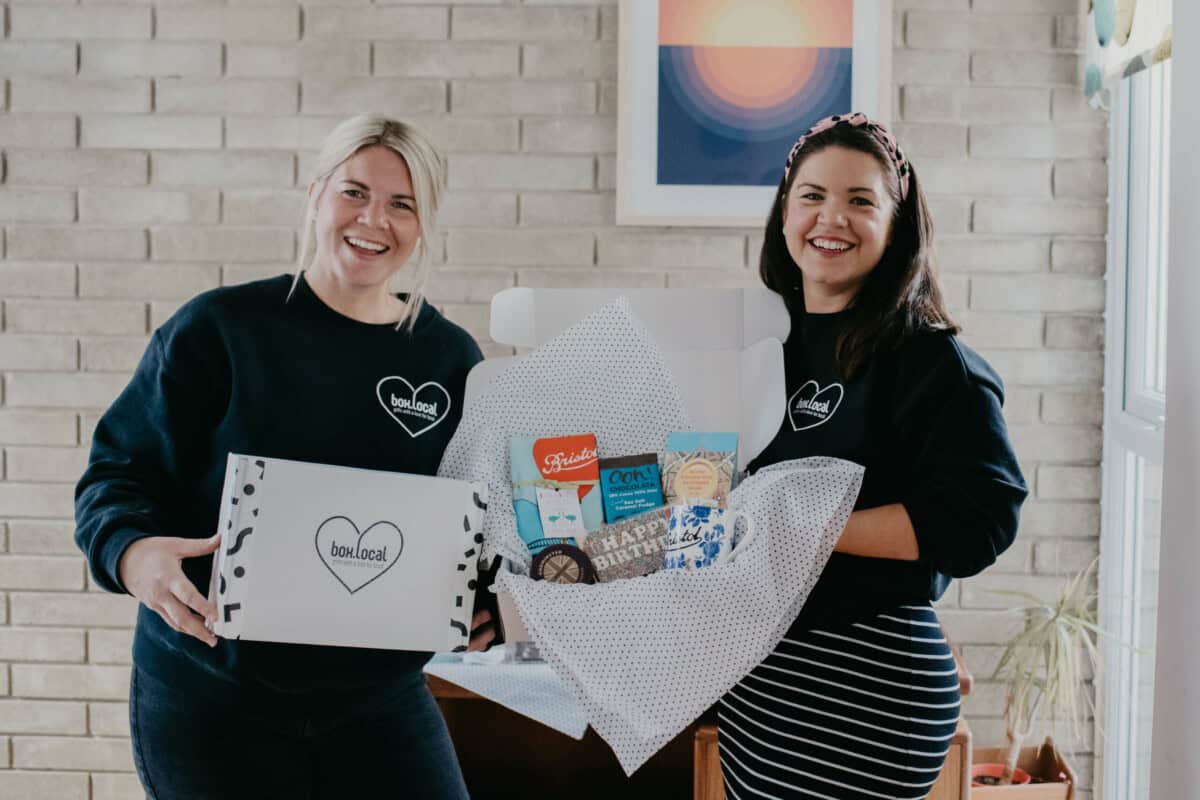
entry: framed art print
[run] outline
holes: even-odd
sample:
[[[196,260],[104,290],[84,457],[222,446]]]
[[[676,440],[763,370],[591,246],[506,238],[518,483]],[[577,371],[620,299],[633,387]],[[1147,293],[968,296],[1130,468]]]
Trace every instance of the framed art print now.
[[[633,225],[761,226],[770,208],[788,150],[800,133],[822,117],[859,110],[888,125],[891,111],[891,0],[622,0],[620,10],[619,127],[617,161],[617,223]]]

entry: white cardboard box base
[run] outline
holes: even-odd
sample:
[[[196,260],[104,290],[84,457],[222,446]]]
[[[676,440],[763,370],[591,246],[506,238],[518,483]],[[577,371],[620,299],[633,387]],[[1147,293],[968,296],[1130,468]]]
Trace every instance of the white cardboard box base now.
[[[215,558],[209,597],[218,607],[217,634],[225,638],[308,644],[427,651],[449,650],[466,646],[487,490],[483,484],[432,477],[229,454],[220,521],[222,541]]]

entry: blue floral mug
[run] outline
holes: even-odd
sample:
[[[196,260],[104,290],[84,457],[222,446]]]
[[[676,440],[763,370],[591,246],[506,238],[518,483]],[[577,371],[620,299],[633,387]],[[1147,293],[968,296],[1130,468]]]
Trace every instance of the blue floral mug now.
[[[694,505],[675,505],[670,508],[664,569],[691,570],[728,563],[734,559],[735,548],[739,552],[754,538],[754,522],[745,512],[723,508]],[[738,518],[744,522],[745,531],[740,538],[735,540],[734,531]]]

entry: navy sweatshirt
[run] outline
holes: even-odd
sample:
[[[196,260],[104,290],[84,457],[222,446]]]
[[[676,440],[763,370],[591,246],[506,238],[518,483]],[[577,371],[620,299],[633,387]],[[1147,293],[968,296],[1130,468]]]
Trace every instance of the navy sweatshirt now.
[[[231,452],[415,474],[434,474],[460,419],[466,374],[483,357],[471,336],[426,304],[412,332],[387,324],[367,324],[345,317],[321,302],[302,278],[290,299],[291,276],[284,276],[207,292],[184,305],[154,335],[130,383],[97,424],[87,469],[76,487],[76,541],[85,554],[97,583],[109,591],[124,592],[116,567],[123,552],[134,540],[153,535],[205,538],[216,532],[227,453]],[[380,683],[420,668],[430,654],[222,640],[215,648],[172,630],[157,614],[141,606],[133,645],[135,665],[179,686],[189,679],[214,676],[245,687],[262,686],[286,691]],[[447,413],[426,431],[427,420],[405,419],[403,410],[385,407],[386,394],[406,382],[417,391],[431,382],[444,388],[451,400]],[[212,557],[185,559],[184,571],[201,593],[207,595]]]
[[[1013,542],[1027,489],[1011,447],[1001,411],[1003,392],[1000,378],[983,359],[948,333],[931,331],[915,335],[895,350],[876,355],[853,380],[843,382],[835,366],[836,341],[845,314],[796,314],[784,349],[788,399],[787,413],[775,438],[749,466],[750,471],[781,461],[810,456],[833,456],[865,466],[864,480],[854,510],[901,503],[911,517],[920,553],[917,562],[863,557],[834,552],[795,624],[800,629],[867,616],[896,605],[925,603],[940,598],[952,578],[972,576],[987,567]]]

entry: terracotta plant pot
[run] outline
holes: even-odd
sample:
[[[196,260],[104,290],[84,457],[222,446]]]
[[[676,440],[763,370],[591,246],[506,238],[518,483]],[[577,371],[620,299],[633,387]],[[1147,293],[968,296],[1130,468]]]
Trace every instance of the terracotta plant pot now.
[[[1002,778],[1004,771],[1004,763],[977,763],[972,766],[972,786],[994,786],[998,780]],[[1024,770],[1018,767],[1014,771],[1011,783],[1017,785],[1030,783],[1032,777]],[[995,780],[977,780],[982,778]]]
[[[1025,773],[1029,782],[1000,786],[977,785],[972,779],[971,795],[972,800],[1074,800],[1077,780],[1075,773],[1055,746],[1052,738],[1048,737],[1040,747],[1022,747],[1017,764],[1017,774]],[[972,767],[972,778],[978,774],[979,767],[995,765],[998,774],[1002,774],[1003,764],[1007,756],[1007,748],[976,748],[972,754],[972,760],[978,767]]]

